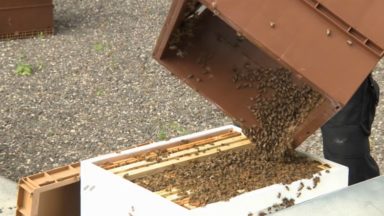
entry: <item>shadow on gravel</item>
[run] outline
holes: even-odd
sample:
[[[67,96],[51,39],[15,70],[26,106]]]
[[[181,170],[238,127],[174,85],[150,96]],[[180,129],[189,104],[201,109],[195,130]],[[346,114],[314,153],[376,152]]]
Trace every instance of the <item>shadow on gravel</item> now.
[[[67,12],[64,16],[56,17],[55,15],[54,26],[54,30],[55,34],[65,34],[71,32],[75,30],[80,29],[81,26],[84,25],[85,20],[85,16],[83,14]]]
[[[72,11],[68,11],[57,13],[55,14],[54,21],[54,29],[56,34],[66,34],[70,32],[75,32],[79,30],[85,30],[94,29],[97,25],[100,20],[100,11],[96,11],[91,9],[78,9],[76,12]]]

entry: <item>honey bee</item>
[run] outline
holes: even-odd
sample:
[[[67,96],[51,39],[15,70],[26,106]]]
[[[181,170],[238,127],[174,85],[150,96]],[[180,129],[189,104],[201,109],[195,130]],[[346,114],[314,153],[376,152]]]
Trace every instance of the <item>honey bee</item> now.
[[[317,186],[320,182],[320,178],[321,177],[317,176],[313,178],[313,186],[314,184],[313,188],[316,188]]]
[[[299,185],[298,191],[301,191],[304,187],[304,186],[303,182],[300,182],[300,187]]]
[[[184,58],[185,56],[185,54],[182,50],[178,49],[176,53],[176,56],[180,58]]]

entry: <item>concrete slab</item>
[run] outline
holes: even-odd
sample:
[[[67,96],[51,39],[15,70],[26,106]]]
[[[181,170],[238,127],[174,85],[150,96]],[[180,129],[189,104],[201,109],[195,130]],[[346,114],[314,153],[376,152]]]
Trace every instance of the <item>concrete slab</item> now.
[[[17,183],[16,183],[5,178],[1,176],[0,177],[0,216],[15,216],[16,205],[17,191]]]

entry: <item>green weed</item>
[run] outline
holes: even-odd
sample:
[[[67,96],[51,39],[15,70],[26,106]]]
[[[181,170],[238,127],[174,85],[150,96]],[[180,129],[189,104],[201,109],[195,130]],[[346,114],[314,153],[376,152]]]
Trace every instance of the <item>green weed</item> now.
[[[164,124],[164,126],[160,128],[159,133],[158,131],[157,136],[158,140],[165,140],[169,138],[174,136],[185,135],[189,133],[188,131],[177,122],[173,121],[175,122],[172,122]]]
[[[100,52],[104,50],[105,49],[105,45],[104,44],[97,42],[99,43],[94,44],[93,48],[97,51]]]
[[[44,39],[45,37],[45,33],[43,32],[39,32],[37,36],[39,39]]]
[[[96,92],[96,96],[101,96],[105,95],[105,94],[104,90],[100,89],[99,88]]]
[[[158,133],[157,136],[158,140],[166,140],[168,138],[167,134],[165,130],[161,129]]]
[[[16,65],[16,69],[15,71],[17,75],[22,76],[31,76],[33,72],[32,66],[29,64],[23,63],[19,63]]]
[[[188,131],[177,122],[171,122],[169,126],[171,130],[175,133],[177,134],[175,135],[184,135],[188,133]]]

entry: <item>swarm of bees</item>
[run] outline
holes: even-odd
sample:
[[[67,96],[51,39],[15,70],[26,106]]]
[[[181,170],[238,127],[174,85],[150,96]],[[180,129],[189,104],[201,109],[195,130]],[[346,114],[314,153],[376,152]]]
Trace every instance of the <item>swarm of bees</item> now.
[[[292,206],[295,205],[295,200],[293,199],[289,199],[285,197],[283,198],[282,198],[280,203],[273,204],[273,205],[269,207],[264,211],[260,211],[258,215],[261,216],[263,216],[271,214],[277,212],[281,210]]]
[[[171,190],[173,188],[177,190],[180,197],[189,196],[189,203],[197,207],[203,206],[210,203],[227,200],[240,194],[268,186],[277,183],[282,183],[287,184],[300,179],[311,178],[313,174],[321,170],[318,166],[321,163],[314,161],[310,161],[306,158],[299,156],[292,162],[274,161],[266,161],[260,158],[257,154],[253,146],[249,148],[229,151],[224,151],[218,152],[214,155],[206,158],[189,162],[180,166],[173,166],[168,169],[161,172],[134,180],[134,182],[154,192],[163,190],[167,188]]]
[[[322,98],[321,94],[313,90],[307,85],[300,85],[293,82],[292,73],[288,70],[282,67],[272,68],[267,68],[255,65],[251,62],[245,62],[242,66],[233,68],[233,76],[232,80],[236,85],[236,89],[250,88],[254,88],[257,94],[249,99],[254,104],[248,107],[260,124],[243,128],[243,131],[248,138],[253,141],[259,150],[259,155],[266,160],[272,160],[279,159],[290,160],[293,150],[292,144],[293,140],[293,136],[296,129],[306,118],[313,109],[321,102]]]
[[[211,203],[226,200],[243,193],[278,183],[289,184],[297,180],[308,178],[312,178],[313,174],[320,171],[319,162],[311,161],[294,153],[292,145],[292,138],[297,128],[306,118],[309,114],[322,101],[322,96],[307,85],[301,85],[294,83],[290,71],[282,67],[268,68],[258,66],[249,61],[238,67],[234,67],[232,80],[238,90],[250,88],[255,89],[255,95],[249,98],[252,104],[247,108],[261,124],[242,129],[246,136],[255,144],[250,148],[228,151],[219,151],[214,155],[203,159],[195,160],[179,166],[173,166],[161,172],[134,180],[134,182],[154,192],[166,189],[170,191],[175,188],[181,198],[189,197],[189,204],[198,207]],[[193,14],[201,4],[196,0],[189,0],[183,21],[173,33],[168,46],[169,50],[174,50],[177,56],[182,57],[186,54],[182,51],[182,41],[187,38],[191,39],[198,20]],[[211,74],[211,69],[207,63],[213,54],[204,53],[195,61],[203,70],[202,74]],[[274,211],[294,205],[295,200],[286,198],[281,193],[277,196],[281,202],[270,207],[269,211]],[[309,190],[303,183],[299,185],[297,197],[300,197],[305,187]],[[202,82],[202,79],[191,74],[187,79],[194,79],[198,82]],[[157,153],[155,157],[145,159],[156,160],[163,158],[161,153]],[[316,187],[320,179],[316,179],[312,189]],[[291,190],[287,185],[286,190]]]
[[[295,128],[302,123],[312,109],[317,106],[322,99],[321,95],[306,85],[299,85],[292,82],[291,73],[283,68],[263,68],[255,66],[250,63],[246,63],[240,68],[234,68],[233,81],[242,88],[254,88],[263,93],[249,99],[254,104],[248,108],[260,122],[260,125],[244,129],[245,134],[255,143],[251,148],[229,151],[218,151],[215,155],[166,170],[160,173],[134,180],[136,183],[153,191],[159,191],[165,188],[176,188],[183,197],[188,195],[190,204],[200,206],[219,201],[227,200],[242,193],[265,187],[277,183],[288,184],[299,179],[312,178],[313,174],[320,171],[319,162],[310,161],[303,157],[296,155],[290,145]],[[294,200],[282,198],[281,203],[271,207],[271,209],[277,210],[294,204]],[[300,184],[297,193],[297,198],[301,196],[305,185]],[[317,186],[319,179],[315,178],[312,189]]]

